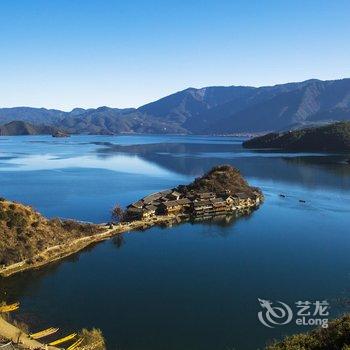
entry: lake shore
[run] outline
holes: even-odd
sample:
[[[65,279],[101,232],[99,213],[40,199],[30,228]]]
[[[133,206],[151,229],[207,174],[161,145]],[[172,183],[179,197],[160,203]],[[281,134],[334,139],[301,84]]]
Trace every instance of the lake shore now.
[[[104,232],[89,236],[79,238],[67,243],[50,247],[42,252],[38,254],[31,259],[34,263],[29,262],[28,259],[0,268],[0,277],[6,278],[25,271],[40,268],[65,258],[71,255],[75,254],[93,244],[101,242],[111,238],[117,235],[136,230],[147,229],[157,225],[170,226],[191,220],[190,215],[181,215],[170,214],[166,215],[156,215],[150,218],[128,222],[123,222],[111,225],[112,227],[106,228],[106,224],[96,225],[101,228],[105,228]],[[241,208],[236,210],[236,215],[244,215],[250,212],[253,207],[252,206],[247,208]],[[208,218],[206,217],[198,217],[196,218],[192,218],[194,221]]]
[[[175,222],[179,219],[174,215],[169,215],[165,216],[159,216],[146,220],[141,220],[130,222],[125,222],[113,225],[113,227],[107,228],[105,224],[96,225],[106,229],[101,233],[76,239],[67,243],[50,247],[42,252],[33,257],[34,263],[29,262],[27,258],[19,262],[0,268],[0,277],[8,277],[21,272],[28,270],[39,268],[67,257],[76,253],[91,245],[108,239],[116,235],[135,230],[149,228],[158,224],[163,224],[171,222]]]
[[[259,188],[249,186],[238,170],[230,166],[223,165],[214,167],[207,173],[201,177],[196,179],[189,185],[181,185],[175,188],[151,194],[129,205],[125,213],[118,205],[112,210],[112,215],[120,223],[98,224],[90,224],[79,222],[73,220],[66,222],[56,219],[52,227],[52,223],[30,208],[1,199],[4,228],[12,227],[12,232],[8,235],[8,239],[17,232],[17,239],[14,243],[14,249],[18,249],[16,244],[24,238],[18,235],[18,226],[22,230],[26,229],[29,237],[39,232],[46,232],[51,235],[51,244],[43,248],[37,248],[41,241],[36,242],[36,251],[29,255],[26,247],[22,247],[17,259],[3,265],[0,269],[0,276],[7,277],[27,270],[41,267],[69,256],[82,250],[90,245],[107,239],[119,234],[133,230],[149,228],[158,225],[170,225],[192,220],[203,220],[216,217],[223,217],[234,214],[245,214],[262,203],[264,196]],[[59,241],[55,240],[57,235],[57,230],[63,227],[64,229]],[[74,230],[78,230],[78,236],[73,236]]]
[[[55,350],[59,350],[59,348],[52,346],[46,346],[38,341],[32,338],[27,334],[21,330],[17,327],[8,322],[0,315],[0,336],[13,342],[17,344],[26,349],[40,349]]]

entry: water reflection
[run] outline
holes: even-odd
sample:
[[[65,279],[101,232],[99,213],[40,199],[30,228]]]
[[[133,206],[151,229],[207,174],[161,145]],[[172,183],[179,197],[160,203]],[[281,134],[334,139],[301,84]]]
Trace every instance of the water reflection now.
[[[309,188],[329,188],[350,189],[350,167],[348,154],[287,153],[276,151],[251,151],[242,148],[241,144],[242,140],[237,138],[166,136],[124,136],[114,137],[78,136],[68,141],[60,142],[43,137],[17,138],[15,143],[13,139],[2,140],[3,151],[0,158],[0,171],[6,172],[51,170],[77,168],[82,169],[103,169],[117,172],[155,176],[168,176],[183,175],[191,177],[198,176],[217,164],[228,163],[240,169],[244,176],[264,181],[279,181],[291,184],[302,184]]]
[[[271,330],[262,328],[257,322],[257,297],[269,298],[293,303],[298,300],[335,300],[349,293],[350,199],[350,167],[345,162],[346,155],[326,155],[274,152],[254,152],[242,149],[239,139],[214,137],[131,136],[115,137],[77,136],[66,142],[56,143],[50,138],[36,137],[1,140],[1,156],[13,159],[1,159],[0,184],[1,195],[31,204],[47,215],[69,217],[98,222],[109,221],[109,210],[116,202],[125,205],[153,192],[185,183],[217,164],[229,163],[239,168],[252,184],[263,188],[266,200],[260,209],[242,218],[227,217],[177,225],[164,229],[154,227],[146,231],[120,235],[56,264],[0,281],[0,296],[21,302],[21,312],[42,317],[43,327],[51,323],[68,330],[97,326],[102,329],[112,350],[118,344],[125,350],[147,349],[158,350],[168,347],[172,349],[256,349],[272,338],[301,331],[293,326]],[[243,329],[249,329],[249,337],[244,333]],[[280,192],[286,194],[285,198],[279,197]],[[139,173],[129,174],[135,168]]]
[[[227,163],[236,167],[247,177],[271,181],[279,181],[304,185],[310,188],[319,188],[332,187],[344,189],[350,189],[350,166],[347,162],[349,155],[345,154],[339,155],[308,153],[291,153],[264,151],[251,151],[243,149],[240,144],[218,144],[172,143],[168,144],[164,143],[139,145],[117,145],[110,143],[94,143],[103,147],[96,150],[98,156],[105,159],[120,154],[137,156],[151,163],[176,173],[191,176],[198,176],[218,164]]]
[[[118,235],[112,238],[112,242],[114,246],[118,249],[122,248],[122,247],[125,243],[126,241],[124,235],[125,234],[118,234]]]
[[[60,265],[67,263],[78,263],[82,254],[91,253],[99,243],[95,243],[72,255],[66,257],[60,260],[47,265],[45,267],[37,269],[25,271],[15,275],[5,278],[0,277],[0,300],[8,302],[15,302],[19,300],[23,297],[29,294],[33,294],[42,287],[41,284],[41,280],[58,272]]]
[[[69,256],[38,269],[25,271],[7,278],[0,277],[0,300],[11,302],[19,300],[24,296],[23,293],[28,293],[29,289],[31,294],[35,294],[36,290],[41,288],[41,280],[49,276],[54,275],[58,272],[60,265],[68,263],[73,264],[79,263],[81,256],[87,253],[93,252],[96,246],[104,243],[99,242],[88,246],[79,252]],[[160,228],[167,232],[166,228],[183,225],[187,226],[186,230],[190,227],[203,225],[208,228],[201,231],[200,234],[212,237],[227,237],[233,234],[232,226],[241,220],[248,220],[256,210],[252,210],[241,213],[236,213],[212,216],[206,216],[200,217],[184,222],[179,221],[170,226],[159,226],[155,228]],[[139,235],[149,230],[145,229],[117,235],[110,240],[112,246],[119,250],[123,248],[127,244],[128,236],[133,235]]]
[[[133,174],[141,174],[157,176],[162,176],[169,175],[169,171],[163,169],[159,166],[145,161],[136,156],[120,155],[113,155],[106,161],[93,155],[63,158],[53,154],[41,154],[22,157],[19,156],[15,158],[7,158],[7,160],[0,169],[0,171],[27,171],[50,170],[70,168],[78,168],[101,169],[128,173]]]

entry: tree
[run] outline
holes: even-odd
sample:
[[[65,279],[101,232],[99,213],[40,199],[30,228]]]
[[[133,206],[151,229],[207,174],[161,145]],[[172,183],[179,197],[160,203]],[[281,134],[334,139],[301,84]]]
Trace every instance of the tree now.
[[[124,215],[124,211],[120,205],[118,204],[116,204],[112,210],[111,214],[112,220],[117,222],[121,221]]]

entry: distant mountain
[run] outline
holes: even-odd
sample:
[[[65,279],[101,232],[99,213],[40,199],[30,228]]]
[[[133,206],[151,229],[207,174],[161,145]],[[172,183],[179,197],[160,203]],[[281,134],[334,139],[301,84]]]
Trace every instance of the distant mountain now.
[[[43,135],[56,134],[60,132],[57,128],[52,126],[38,125],[33,125],[29,123],[21,121],[14,121],[1,126],[0,127],[0,135],[3,136],[7,136],[30,135]]]
[[[105,107],[94,109],[75,108],[70,113],[52,109],[20,107],[0,109],[0,125],[15,120],[20,120],[35,124],[45,124],[63,128],[71,133],[112,134],[119,133],[165,133],[172,134],[176,133],[193,134],[226,134],[276,131],[343,120],[350,120],[350,79],[323,81],[313,79],[302,82],[255,88],[242,86],[194,88],[189,88],[143,106],[137,109],[133,108],[121,109]]]
[[[317,122],[344,120],[350,120],[350,79],[345,79],[336,81],[324,81],[312,80],[290,86],[290,89],[282,91],[285,85],[278,86],[277,93],[258,102],[251,103],[248,107],[228,116],[221,120],[217,127],[213,126],[215,132],[223,132],[228,129],[231,132],[257,132],[288,129],[292,125],[302,126]],[[268,90],[271,88],[259,88]],[[267,91],[261,90],[266,94]]]
[[[12,121],[17,121],[19,120],[29,122],[35,124],[50,124],[54,121],[58,121],[69,113],[57,110],[41,108],[23,107],[15,107],[13,108],[0,108],[0,125],[3,124],[8,123]]]
[[[254,149],[280,149],[294,151],[345,151],[350,151],[350,122],[339,122],[333,124],[320,127],[309,128],[281,133],[272,133],[262,136],[253,138],[243,143],[243,147]]]

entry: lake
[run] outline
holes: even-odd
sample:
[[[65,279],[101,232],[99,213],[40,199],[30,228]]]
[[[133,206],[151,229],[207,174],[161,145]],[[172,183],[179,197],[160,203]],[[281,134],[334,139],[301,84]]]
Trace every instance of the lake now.
[[[50,326],[60,327],[63,333],[84,328],[98,327],[104,332],[109,349],[130,350],[195,350],[262,349],[268,341],[292,333],[305,331],[310,328],[290,323],[269,328],[258,321],[258,312],[262,310],[257,298],[287,303],[294,310],[296,301],[328,300],[331,319],[345,311],[350,289],[350,175],[349,154],[286,153],[273,151],[252,151],[241,148],[242,139],[233,137],[177,136],[75,136],[65,139],[57,139],[47,136],[25,136],[21,137],[0,137],[0,196],[31,205],[48,217],[63,217],[99,223],[110,220],[110,210],[116,202],[124,206],[150,193],[187,183],[217,164],[230,164],[238,168],[250,184],[261,188],[265,196],[265,203],[250,215],[233,221],[188,223],[166,228],[155,227],[146,231],[131,232],[92,247],[61,262],[41,269],[0,280],[1,299],[21,301],[20,317],[30,322],[33,331]]]

